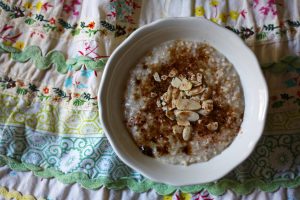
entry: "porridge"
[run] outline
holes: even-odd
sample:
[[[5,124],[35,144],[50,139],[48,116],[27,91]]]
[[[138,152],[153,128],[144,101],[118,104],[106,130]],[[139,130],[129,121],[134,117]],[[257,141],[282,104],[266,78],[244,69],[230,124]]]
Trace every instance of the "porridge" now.
[[[177,40],[166,42],[156,47],[138,62],[135,68],[131,71],[125,94],[124,105],[124,111],[125,123],[135,142],[141,151],[147,155],[168,163],[185,165],[197,162],[207,161],[224,150],[233,140],[238,133],[242,122],[244,109],[244,97],[239,77],[232,64],[219,52],[207,44],[198,42]]]

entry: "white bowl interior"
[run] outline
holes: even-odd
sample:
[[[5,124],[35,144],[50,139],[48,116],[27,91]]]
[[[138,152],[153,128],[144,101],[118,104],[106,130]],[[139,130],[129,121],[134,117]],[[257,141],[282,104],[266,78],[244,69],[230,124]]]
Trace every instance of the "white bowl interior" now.
[[[142,173],[145,176],[153,180],[174,185],[185,185],[203,183],[209,182],[217,179],[225,175],[244,160],[252,151],[262,133],[264,124],[268,99],[267,87],[263,76],[257,61],[254,55],[238,37],[233,33],[208,21],[198,18],[176,18],[174,19],[168,19],[153,23],[142,28],[135,32],[123,43],[118,47],[110,58],[107,65],[102,79],[100,91],[100,104],[99,102],[101,120],[109,140],[120,159],[128,165]],[[145,54],[154,47],[166,41],[178,39],[206,42],[215,48],[227,57],[230,62],[234,65],[240,77],[244,92],[245,102],[245,111],[244,118],[240,132],[231,145],[220,154],[207,162],[193,164],[189,166],[185,166],[165,164],[144,155],[140,151],[133,141],[124,124],[123,111],[122,106],[126,84],[130,71]]]

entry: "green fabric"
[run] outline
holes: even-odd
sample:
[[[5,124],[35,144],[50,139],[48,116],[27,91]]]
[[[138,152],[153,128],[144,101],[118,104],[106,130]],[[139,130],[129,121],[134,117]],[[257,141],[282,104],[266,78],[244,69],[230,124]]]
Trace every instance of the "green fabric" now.
[[[221,195],[230,189],[239,194],[248,194],[257,188],[263,191],[270,192],[276,191],[279,187],[288,188],[294,188],[300,185],[300,177],[293,180],[285,179],[279,179],[271,182],[267,182],[260,179],[254,179],[248,180],[242,183],[238,181],[234,180],[229,180],[223,179],[215,183],[191,186],[178,187],[162,184],[156,183],[149,180],[144,180],[143,182],[139,182],[133,179],[123,179],[115,181],[110,180],[106,178],[89,179],[87,175],[83,173],[77,173],[65,174],[54,169],[48,168],[43,168],[34,166],[19,162],[13,159],[0,155],[0,166],[8,165],[12,169],[16,171],[31,171],[37,176],[44,178],[50,178],[54,177],[60,181],[66,184],[78,183],[85,188],[90,189],[96,189],[102,186],[105,186],[110,189],[122,189],[127,187],[136,192],[145,192],[150,189],[154,189],[157,193],[161,195],[165,195],[173,193],[175,190],[180,189],[182,192],[193,193],[197,192],[203,189],[205,189],[210,193],[214,195]]]
[[[92,59],[85,56],[78,56],[78,57],[66,60],[66,59],[63,53],[59,51],[52,51],[48,53],[44,56],[41,50],[38,46],[28,46],[22,51],[19,50],[13,47],[7,46],[2,43],[0,45],[0,53],[12,53],[12,59],[18,62],[24,63],[30,60],[34,63],[37,68],[43,70],[47,69],[54,65],[59,73],[66,74],[68,70],[69,66],[75,70],[79,70],[84,64],[87,69],[96,70],[102,70],[106,63],[106,59],[104,58],[95,61]]]

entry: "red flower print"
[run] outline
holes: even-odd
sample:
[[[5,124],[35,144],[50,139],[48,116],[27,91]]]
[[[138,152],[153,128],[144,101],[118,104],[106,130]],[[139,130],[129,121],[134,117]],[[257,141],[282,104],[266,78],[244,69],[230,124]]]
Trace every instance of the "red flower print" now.
[[[56,22],[57,21],[53,18],[52,17],[49,21],[50,24],[55,24]]]
[[[93,21],[89,23],[87,27],[91,29],[93,29],[95,26],[95,22]]]
[[[44,87],[46,88],[43,88],[43,92],[46,94],[50,93],[49,92],[49,88],[48,87]]]
[[[247,14],[246,10],[243,9],[240,13],[243,18],[245,19],[246,18],[246,14]]]
[[[260,10],[263,15],[268,15],[268,14],[270,10],[270,8],[263,6],[259,9],[259,12]]]
[[[50,8],[54,6],[50,4],[46,2],[46,3],[43,4],[42,7],[45,11],[47,11],[49,7]]]

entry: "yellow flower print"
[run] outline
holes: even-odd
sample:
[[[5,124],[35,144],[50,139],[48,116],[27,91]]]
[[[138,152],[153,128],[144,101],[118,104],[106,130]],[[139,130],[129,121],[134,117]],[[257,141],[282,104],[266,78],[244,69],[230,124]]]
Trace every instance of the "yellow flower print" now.
[[[180,195],[180,199],[183,200],[190,200],[192,197],[192,195],[188,193],[181,193]],[[174,194],[172,195],[167,195],[163,197],[163,200],[172,200],[174,195],[176,195]]]
[[[43,4],[42,1],[38,1],[35,6],[35,7],[38,13],[39,12],[40,12]]]
[[[191,194],[187,193],[182,193],[181,195],[183,198],[183,200],[190,200],[192,196]]]
[[[204,6],[197,6],[195,9],[195,15],[198,16],[204,16],[205,12],[204,8],[202,7]]]
[[[225,13],[220,13],[218,17],[222,23],[226,23],[227,21],[227,17],[229,16]]]
[[[214,7],[217,7],[219,5],[219,1],[217,0],[211,0],[210,5]]]
[[[230,11],[230,13],[229,14],[231,19],[235,21],[237,20],[239,16],[239,12],[235,11]]]
[[[17,41],[14,45],[14,47],[20,50],[22,50],[23,49],[25,45],[24,42],[20,41]]]
[[[163,199],[164,200],[172,200],[172,195],[166,195],[168,196],[164,196]]]
[[[25,2],[24,4],[24,8],[29,9],[29,10],[32,9],[32,3],[30,2]]]
[[[210,18],[211,21],[215,23],[218,23],[218,18]]]

